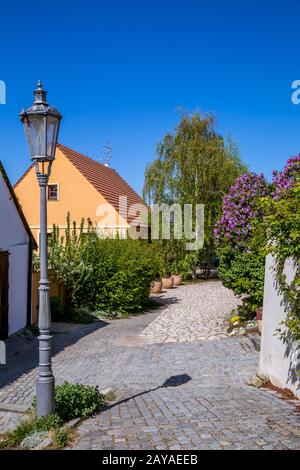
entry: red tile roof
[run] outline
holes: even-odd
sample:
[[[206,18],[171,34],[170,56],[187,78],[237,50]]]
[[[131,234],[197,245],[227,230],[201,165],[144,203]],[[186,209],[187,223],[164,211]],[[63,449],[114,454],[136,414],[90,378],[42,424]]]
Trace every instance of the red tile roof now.
[[[58,148],[97,191],[119,212],[119,196],[127,196],[127,209],[133,204],[143,204],[146,211],[146,206],[141,198],[126,182],[115,170],[73,150],[61,144],[57,144]],[[34,165],[34,162],[19,179],[14,186],[15,189],[29,172]],[[129,223],[139,215],[134,216],[127,216],[127,222]]]
[[[127,205],[128,209],[132,204],[142,204],[146,207],[142,199],[115,170],[75,151],[59,143],[58,147],[68,159],[90,183],[107,201],[110,204],[119,212],[119,196],[127,196]],[[131,222],[134,217],[128,217],[128,222]]]

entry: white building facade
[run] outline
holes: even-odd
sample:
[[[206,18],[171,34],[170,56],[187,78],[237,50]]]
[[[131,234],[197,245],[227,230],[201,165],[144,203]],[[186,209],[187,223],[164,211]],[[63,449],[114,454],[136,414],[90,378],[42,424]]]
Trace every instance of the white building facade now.
[[[265,376],[276,386],[283,389],[286,388],[293,392],[296,397],[300,399],[300,342],[284,342],[278,333],[278,329],[285,330],[286,328],[282,323],[286,318],[285,306],[283,296],[280,294],[274,270],[274,258],[269,254],[266,259],[263,311],[262,339],[261,344],[259,375]],[[284,272],[288,283],[293,280],[296,272],[296,266],[292,259],[287,259],[285,265]]]
[[[4,339],[31,323],[31,293],[32,271],[32,250],[36,245],[17,199],[3,167],[0,161],[0,339]]]

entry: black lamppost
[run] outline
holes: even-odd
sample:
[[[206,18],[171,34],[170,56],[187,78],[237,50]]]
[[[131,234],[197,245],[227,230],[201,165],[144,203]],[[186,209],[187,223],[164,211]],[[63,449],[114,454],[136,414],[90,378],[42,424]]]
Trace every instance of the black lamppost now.
[[[38,417],[45,416],[54,412],[54,388],[55,382],[51,365],[51,339],[50,330],[51,320],[48,271],[47,236],[47,196],[46,192],[49,178],[51,173],[52,162],[54,161],[61,115],[58,111],[47,103],[46,98],[47,91],[43,90],[40,80],[34,94],[35,98],[32,107],[20,113],[20,117],[24,126],[32,161],[35,162],[35,167],[40,190],[40,270],[39,293],[39,312],[38,325],[40,333],[38,337],[39,345],[39,370],[37,380],[37,413]]]

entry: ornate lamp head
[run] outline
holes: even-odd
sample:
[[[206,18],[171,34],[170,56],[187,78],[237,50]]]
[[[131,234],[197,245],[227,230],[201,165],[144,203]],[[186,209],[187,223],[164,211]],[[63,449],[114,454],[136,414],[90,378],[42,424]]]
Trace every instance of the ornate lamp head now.
[[[32,106],[19,114],[25,130],[26,136],[30,151],[32,160],[37,162],[52,162],[55,158],[55,151],[57,142],[59,127],[62,116],[58,110],[48,104],[46,98],[47,92],[42,88],[42,84],[39,80],[37,88],[34,92],[34,101]]]

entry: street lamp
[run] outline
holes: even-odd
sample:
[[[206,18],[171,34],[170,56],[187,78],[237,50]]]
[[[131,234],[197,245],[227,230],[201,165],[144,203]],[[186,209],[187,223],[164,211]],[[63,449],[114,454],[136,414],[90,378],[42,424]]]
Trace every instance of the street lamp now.
[[[52,162],[54,162],[60,121],[62,116],[58,111],[47,103],[46,98],[47,91],[43,90],[40,80],[34,93],[35,98],[33,105],[28,109],[20,113],[20,117],[24,127],[31,155],[31,159],[35,163],[35,167],[38,181],[40,188],[40,270],[39,293],[39,312],[38,325],[40,333],[38,337],[39,345],[39,368],[36,391],[37,395],[37,413],[38,417],[45,416],[54,412],[55,405],[54,400],[54,388],[55,382],[51,366],[51,342],[52,338],[50,331],[51,320],[48,272],[47,235],[47,200],[46,193],[48,182],[51,172]]]

